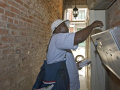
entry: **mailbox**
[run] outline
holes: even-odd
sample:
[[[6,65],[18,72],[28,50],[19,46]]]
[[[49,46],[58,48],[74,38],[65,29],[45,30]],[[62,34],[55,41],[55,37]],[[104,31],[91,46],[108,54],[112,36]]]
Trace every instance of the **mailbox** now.
[[[95,46],[96,46],[96,48],[102,60],[102,63],[111,71],[120,79],[120,26],[114,28],[98,33],[91,36]]]

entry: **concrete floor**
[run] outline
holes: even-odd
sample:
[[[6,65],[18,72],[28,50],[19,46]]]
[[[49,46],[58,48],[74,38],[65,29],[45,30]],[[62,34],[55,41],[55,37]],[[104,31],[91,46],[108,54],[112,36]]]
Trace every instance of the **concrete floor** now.
[[[78,90],[88,90],[87,87],[86,79],[83,71],[85,70],[79,70],[79,75],[80,85],[80,89]]]
[[[82,68],[82,69],[78,71],[79,73],[80,87],[80,89],[78,90],[88,90],[87,87],[87,85],[85,75],[85,67]],[[73,50],[72,52],[74,56],[74,58],[78,55],[83,55],[85,58],[85,47],[80,47],[75,51]]]

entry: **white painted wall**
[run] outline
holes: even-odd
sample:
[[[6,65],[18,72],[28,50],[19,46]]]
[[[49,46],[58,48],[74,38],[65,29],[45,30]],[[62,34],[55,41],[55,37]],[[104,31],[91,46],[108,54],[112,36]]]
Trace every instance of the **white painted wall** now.
[[[105,70],[101,62],[101,60],[98,54],[99,53],[95,53],[96,50],[94,45],[92,41],[91,42],[90,50],[92,63],[91,68],[91,90],[105,90]],[[103,31],[106,30],[106,21],[105,17],[106,19],[105,10],[90,10],[90,14],[89,12],[90,16],[90,25],[93,21],[98,20],[99,20],[103,22],[104,26],[101,30]],[[96,28],[99,29],[101,28]]]

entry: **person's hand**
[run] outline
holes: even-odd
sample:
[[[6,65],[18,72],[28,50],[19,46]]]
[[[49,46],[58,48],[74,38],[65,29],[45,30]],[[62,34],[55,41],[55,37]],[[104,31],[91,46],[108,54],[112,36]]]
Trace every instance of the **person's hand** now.
[[[79,68],[79,63],[77,63],[78,70],[81,70],[82,68],[83,67]]]
[[[102,22],[103,21],[97,21],[99,20],[95,21],[91,24],[93,28],[99,27],[102,28],[104,26]]]
[[[81,61],[77,62],[78,71],[79,70],[83,69],[81,68],[83,67],[79,68],[79,63],[83,62]]]

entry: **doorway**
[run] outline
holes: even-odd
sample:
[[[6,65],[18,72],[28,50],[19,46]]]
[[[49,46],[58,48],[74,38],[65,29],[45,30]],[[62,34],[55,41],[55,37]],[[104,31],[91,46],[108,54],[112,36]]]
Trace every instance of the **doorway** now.
[[[70,33],[74,33],[80,30],[81,30],[86,27],[87,23],[86,25],[87,15],[87,8],[78,8],[79,13],[78,16],[79,17],[74,18],[73,15],[73,9],[71,8],[67,9],[66,9],[64,14],[64,18],[65,20],[69,20],[70,21],[69,30]],[[86,43],[84,42],[83,42],[79,44],[77,49],[76,50],[72,50],[72,52],[74,56],[75,59],[78,57],[79,60],[83,60],[85,57],[85,47]],[[86,78],[86,74],[87,70],[86,72],[87,68],[85,67],[84,67],[80,70],[78,70],[79,74],[80,84],[81,88],[80,86],[80,90],[88,90],[87,87]],[[80,56],[84,57],[82,58],[78,56]]]

